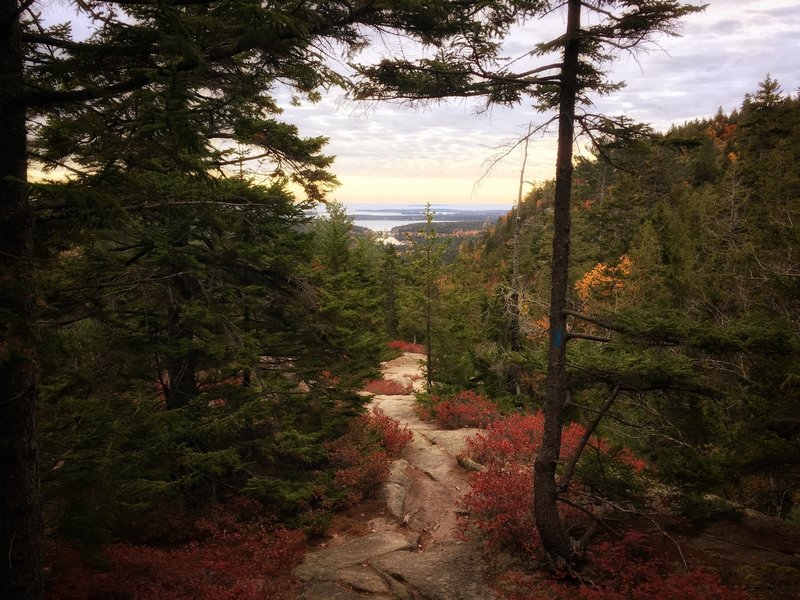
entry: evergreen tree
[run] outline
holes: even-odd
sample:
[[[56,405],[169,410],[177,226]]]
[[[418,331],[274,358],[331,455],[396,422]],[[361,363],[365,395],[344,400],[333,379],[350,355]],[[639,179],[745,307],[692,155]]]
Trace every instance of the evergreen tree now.
[[[424,337],[426,348],[426,388],[428,392],[432,390],[436,350],[439,339],[439,334],[437,324],[439,316],[439,281],[442,257],[445,247],[433,226],[435,214],[429,202],[424,208],[425,225],[416,236],[410,238],[411,247],[408,259],[409,280],[414,288],[412,296],[416,302],[406,306],[406,310],[410,310],[410,319],[418,322],[420,318],[424,324]]]
[[[386,244],[384,247],[384,253],[382,259],[381,277],[384,300],[384,319],[386,335],[391,341],[398,337],[399,326],[398,303],[398,296],[400,284],[400,260],[395,244]]]
[[[15,0],[4,0],[0,5],[0,113],[4,117],[0,135],[0,307],[0,438],[0,538],[0,596],[11,599],[40,598],[43,592],[42,559],[40,540],[42,533],[39,475],[39,452],[37,440],[37,392],[36,335],[34,326],[33,237],[33,222],[31,206],[25,185],[27,165],[23,67],[24,57],[19,19],[20,4]]]
[[[240,288],[216,285],[231,273],[206,262],[208,249],[213,256],[229,241],[222,231],[231,213],[261,201],[238,202],[227,186],[217,198],[216,182],[245,161],[264,160],[279,188],[289,179],[300,185],[311,200],[319,199],[334,181],[326,169],[331,159],[321,154],[322,138],[302,139],[295,128],[274,118],[280,109],[269,92],[278,80],[289,85],[295,95],[316,99],[318,87],[343,82],[314,48],[319,44],[340,43],[349,51],[365,44],[367,26],[399,30],[427,42],[468,25],[478,2],[397,3],[390,8],[370,2],[299,3],[279,8],[246,0],[232,4],[212,0],[164,5],[141,1],[77,3],[76,7],[94,28],[86,39],[75,39],[67,24],[45,28],[31,4],[9,0],[3,3],[0,71],[4,120],[9,124],[2,148],[3,224],[3,297],[9,299],[2,328],[4,388],[2,444],[4,489],[16,490],[0,503],[0,546],[11,559],[12,578],[3,576],[1,592],[10,597],[39,597],[41,590],[36,442],[36,373],[33,348],[32,207],[56,243],[39,248],[48,260],[77,256],[76,265],[104,265],[87,287],[111,285],[113,300],[74,304],[65,320],[104,320],[104,326],[125,331],[139,343],[153,335],[151,314],[142,296],[155,288],[168,301],[159,307],[156,328],[166,345],[157,347],[162,383],[168,405],[178,411],[191,408],[202,395],[202,379],[211,369],[213,352],[198,344],[208,333],[219,340],[230,321],[211,314],[210,305],[236,298],[249,331],[257,324]],[[35,186],[24,195],[26,149],[41,166],[63,170],[72,178]],[[129,366],[136,371],[144,361],[134,356]],[[121,288],[113,280],[127,281],[131,288]]]

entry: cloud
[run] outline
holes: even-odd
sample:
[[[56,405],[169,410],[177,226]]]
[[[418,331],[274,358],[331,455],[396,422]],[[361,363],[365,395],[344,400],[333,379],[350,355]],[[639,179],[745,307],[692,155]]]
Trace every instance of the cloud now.
[[[613,114],[623,114],[665,131],[672,125],[713,115],[719,107],[729,111],[739,106],[745,94],[753,91],[769,72],[790,92],[800,83],[800,66],[794,57],[800,55],[800,9],[794,1],[732,0],[713,0],[705,12],[687,17],[680,27],[683,37],[662,37],[645,53],[621,56],[610,65],[609,80],[627,82],[627,87],[611,96],[595,99],[597,110]],[[460,102],[417,112],[395,106],[381,106],[354,120],[347,120],[349,131],[339,139],[335,127],[328,132],[333,138],[331,148],[338,157],[336,168],[344,174],[377,179],[384,175],[392,177],[394,190],[404,181],[410,191],[416,178],[427,181],[433,174],[477,180],[500,141],[521,136],[529,119],[539,124],[546,118],[525,105],[511,109],[499,108],[486,115],[475,115],[476,104]],[[503,51],[508,57],[527,53],[535,43],[557,36],[563,29],[563,18],[533,20],[514,30]],[[538,140],[532,148],[529,170],[531,179],[545,179],[554,176],[555,146],[552,136]],[[494,171],[509,184],[497,194],[512,195],[511,181],[518,178],[520,155],[517,151]],[[449,202],[468,201],[464,186],[453,186]],[[326,121],[326,125],[339,126],[342,121]],[[338,193],[347,198],[347,184]],[[487,189],[486,198],[496,192]]]
[[[284,119],[298,125],[302,135],[330,137],[327,152],[338,156],[333,169],[345,184],[334,194],[345,201],[370,196],[369,185],[388,197],[402,198],[404,193],[424,203],[425,190],[433,190],[441,202],[500,201],[515,198],[521,158],[518,150],[493,169],[493,175],[475,191],[474,186],[504,141],[521,137],[529,121],[541,125],[548,117],[535,112],[527,101],[516,107],[497,107],[481,113],[479,101],[458,100],[416,109],[387,103],[361,104],[345,100],[342,93],[328,92],[320,103],[291,106],[289,92],[278,91]],[[788,92],[796,91],[800,81],[800,7],[796,0],[710,0],[706,12],[687,16],[678,26],[682,37],[659,37],[649,50],[634,57],[624,54],[608,65],[610,81],[626,81],[626,88],[609,96],[594,99],[597,111],[625,115],[664,131],[672,125],[713,115],[720,106],[727,111],[739,107],[746,93],[753,92],[769,72]],[[527,54],[537,43],[555,38],[564,31],[563,10],[516,26],[504,45],[504,55],[513,57]],[[555,145],[552,134],[536,139],[531,148],[527,180],[542,180],[554,177]],[[396,36],[375,36],[387,46],[371,48],[356,60],[367,63],[390,54],[419,55],[419,48]],[[47,9],[70,20],[73,10]],[[526,57],[517,66],[532,62]]]

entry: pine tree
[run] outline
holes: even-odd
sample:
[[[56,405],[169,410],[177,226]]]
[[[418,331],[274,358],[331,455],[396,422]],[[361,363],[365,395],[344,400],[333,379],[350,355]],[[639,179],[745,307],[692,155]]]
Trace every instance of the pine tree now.
[[[235,190],[220,181],[247,161],[262,160],[279,188],[289,180],[300,185],[309,199],[318,200],[335,181],[327,170],[331,159],[321,153],[324,138],[303,139],[294,127],[275,119],[280,107],[269,92],[277,80],[288,84],[297,96],[315,100],[319,87],[342,82],[314,46],[336,41],[352,51],[366,43],[365,26],[395,29],[429,42],[468,23],[474,3],[398,3],[390,10],[370,2],[297,3],[285,10],[244,0],[233,4],[209,1],[157,4],[141,1],[79,3],[78,8],[94,27],[88,39],[74,39],[68,24],[45,28],[29,3],[10,0],[3,3],[0,72],[5,129],[0,176],[3,187],[2,221],[4,314],[2,327],[3,411],[2,428],[3,488],[20,493],[6,494],[0,508],[0,548],[12,559],[13,577],[1,577],[5,596],[39,597],[41,590],[36,442],[36,373],[33,330],[32,208],[50,238],[39,254],[53,263],[74,258],[74,267],[61,284],[83,271],[87,279],[64,290],[65,314],[54,317],[52,324],[97,320],[135,348],[155,349],[161,365],[155,370],[131,351],[126,365],[141,380],[149,368],[151,380],[166,372],[161,384],[173,413],[190,409],[200,397],[214,358],[237,346],[236,360],[226,355],[220,375],[241,369],[252,374],[253,358],[259,350],[244,343],[199,345],[207,334],[220,343],[233,322],[246,322],[250,334],[257,328],[251,294],[226,279],[237,268],[219,263],[233,251],[224,229],[229,218],[238,223],[250,207],[259,213],[262,193],[241,202]],[[24,194],[26,151],[44,168],[58,168],[72,179],[34,185]],[[221,318],[211,306],[238,301],[242,321]],[[278,278],[272,281],[280,291],[303,299],[302,287]],[[48,271],[42,277],[58,284],[59,277]],[[82,290],[105,291],[79,297]]]
[[[34,325],[33,228],[32,210],[25,184],[27,164],[23,70],[24,56],[18,17],[19,5],[15,0],[4,0],[0,6],[0,113],[4,117],[0,137],[0,307],[0,448],[0,539],[0,596],[11,599],[40,598],[43,592],[42,561],[40,542],[42,532],[39,479],[39,452],[37,438],[37,393],[36,334]]]

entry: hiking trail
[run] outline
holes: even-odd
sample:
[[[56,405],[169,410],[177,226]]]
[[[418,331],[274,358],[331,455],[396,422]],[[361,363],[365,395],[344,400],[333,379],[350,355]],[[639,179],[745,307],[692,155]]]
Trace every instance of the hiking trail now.
[[[457,517],[457,501],[469,488],[469,474],[457,462],[456,458],[466,447],[465,439],[477,433],[478,429],[438,430],[434,424],[420,420],[416,414],[414,395],[375,395],[368,407],[378,408],[414,433],[414,437],[403,452],[402,457],[392,463],[389,477],[381,492],[382,510],[367,521],[367,511],[361,513],[366,521],[360,531],[338,533],[308,554],[294,574],[303,581],[302,600],[418,600],[485,600],[493,595],[484,582],[483,562],[476,547],[458,538]],[[417,389],[424,385],[421,369],[424,359],[423,354],[406,353],[381,365],[383,377]]]

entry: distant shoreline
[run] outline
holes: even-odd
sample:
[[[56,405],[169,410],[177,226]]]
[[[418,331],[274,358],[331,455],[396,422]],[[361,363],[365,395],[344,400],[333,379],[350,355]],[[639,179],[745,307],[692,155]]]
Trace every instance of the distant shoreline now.
[[[424,207],[408,207],[369,205],[362,207],[354,205],[348,207],[348,214],[354,219],[354,225],[367,228],[374,231],[387,232],[404,225],[419,224],[425,224]],[[499,218],[506,215],[509,209],[499,207],[485,208],[487,207],[466,208],[449,205],[433,206],[435,215],[433,220],[439,223],[482,222],[487,225],[495,223]]]

